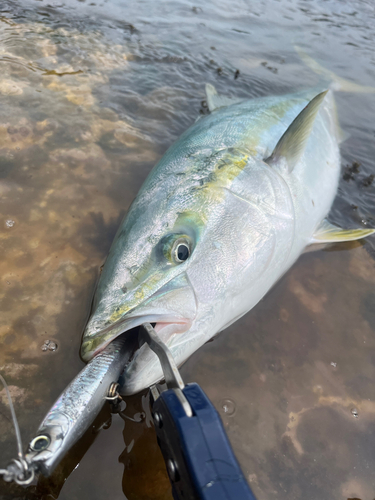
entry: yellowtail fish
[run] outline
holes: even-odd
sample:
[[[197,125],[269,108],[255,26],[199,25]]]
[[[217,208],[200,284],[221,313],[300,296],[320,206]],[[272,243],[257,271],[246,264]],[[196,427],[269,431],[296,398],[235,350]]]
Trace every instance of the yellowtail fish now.
[[[309,245],[354,240],[373,234],[373,229],[344,230],[329,223],[326,219],[337,190],[340,172],[339,144],[342,134],[336,117],[334,97],[332,90],[316,89],[288,95],[236,100],[219,96],[212,85],[206,85],[207,101],[211,114],[196,121],[166,153],[147,178],[119,229],[102,272],[94,300],[92,314],[84,333],[81,352],[84,360],[90,360],[119,335],[145,322],[155,323],[155,329],[171,351],[178,366],[219,331],[223,330],[255,306]],[[136,393],[161,379],[163,375],[156,356],[143,346],[135,354],[126,371],[125,395]]]

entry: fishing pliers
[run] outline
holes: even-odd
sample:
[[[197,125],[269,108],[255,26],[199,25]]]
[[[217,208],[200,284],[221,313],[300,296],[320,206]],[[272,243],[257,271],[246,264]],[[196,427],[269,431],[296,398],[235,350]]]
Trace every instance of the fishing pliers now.
[[[151,400],[152,412],[158,443],[162,452],[172,487],[174,500],[256,500],[247,483],[231,447],[218,413],[199,385],[195,383],[185,385],[170,351],[157,335],[151,324],[145,323],[140,327],[139,336],[140,343],[146,342],[159,358],[168,390],[160,392],[156,386],[151,387]]]

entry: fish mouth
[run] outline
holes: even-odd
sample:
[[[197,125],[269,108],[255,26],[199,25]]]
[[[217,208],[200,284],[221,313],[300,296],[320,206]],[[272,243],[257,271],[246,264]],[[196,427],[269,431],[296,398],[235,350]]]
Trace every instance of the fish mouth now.
[[[89,361],[100,352],[113,340],[120,335],[147,322],[155,325],[155,329],[163,342],[168,343],[175,334],[186,332],[191,326],[197,314],[197,300],[193,289],[185,275],[179,275],[162,286],[157,292],[116,321],[112,322],[112,313],[117,304],[113,301],[104,304],[99,303],[86,326],[83,336],[81,350],[81,356],[84,361]]]
[[[83,341],[81,350],[82,358],[87,362],[105,349],[109,343],[119,336],[145,323],[152,323],[156,332],[163,342],[168,345],[169,341],[175,334],[184,333],[189,330],[192,324],[192,320],[169,312],[159,314],[144,314],[126,318],[98,332],[92,337],[87,338]]]

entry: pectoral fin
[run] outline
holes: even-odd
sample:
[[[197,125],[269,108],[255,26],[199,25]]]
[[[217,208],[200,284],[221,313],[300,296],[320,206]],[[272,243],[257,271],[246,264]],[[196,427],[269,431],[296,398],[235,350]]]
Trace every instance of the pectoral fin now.
[[[313,126],[314,121],[325,96],[328,91],[324,91],[313,98],[294,120],[280,139],[270,157],[269,157],[264,161],[270,165],[281,165],[286,162],[288,171],[291,172],[299,160],[302,155]]]
[[[357,240],[368,236],[375,233],[375,229],[350,229],[346,230],[332,224],[325,219],[320,225],[317,230],[313,236],[311,243],[314,244],[329,243],[344,242]]]

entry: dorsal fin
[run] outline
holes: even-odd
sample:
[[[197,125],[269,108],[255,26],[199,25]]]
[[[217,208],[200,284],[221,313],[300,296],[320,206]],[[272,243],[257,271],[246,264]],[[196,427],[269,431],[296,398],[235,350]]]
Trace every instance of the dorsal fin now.
[[[269,165],[273,165],[277,164],[281,161],[286,161],[288,167],[288,171],[291,172],[297,163],[303,153],[307,141],[312,129],[315,118],[328,90],[316,95],[294,120],[280,139],[270,157],[265,160]]]
[[[211,112],[219,108],[227,106],[243,101],[243,99],[222,96],[218,95],[216,88],[210,84],[206,84],[205,88],[207,104],[210,112]]]

